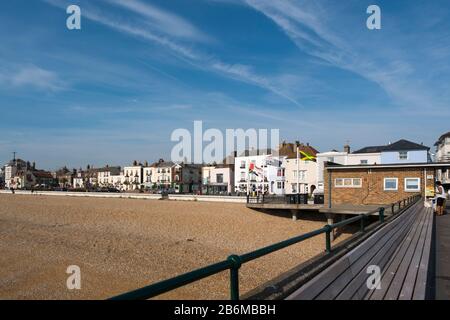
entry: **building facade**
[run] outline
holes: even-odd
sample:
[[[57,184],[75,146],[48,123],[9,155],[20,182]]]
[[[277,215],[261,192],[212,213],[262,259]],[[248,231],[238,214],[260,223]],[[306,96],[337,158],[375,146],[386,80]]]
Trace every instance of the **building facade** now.
[[[283,166],[285,169],[285,188],[286,194],[295,194],[299,193],[304,194],[310,194],[315,191],[316,187],[317,179],[317,162],[310,160],[302,160],[298,159],[298,166],[297,163],[297,158],[288,158],[283,161]]]
[[[387,205],[404,199],[412,195],[418,194],[424,197],[433,197],[436,178],[436,172],[441,168],[450,168],[450,163],[443,164],[433,163],[424,163],[420,164],[398,164],[376,165],[358,165],[354,166],[334,165],[327,165],[325,169],[325,206],[331,207],[337,205]]]
[[[281,195],[285,194],[285,168],[282,167],[283,157],[277,156],[273,156],[271,150],[255,150],[253,151],[245,151],[242,155],[235,158],[235,192],[239,194],[268,194]]]
[[[442,135],[435,144],[436,149],[436,153],[435,158],[436,162],[449,162],[450,160],[450,132],[447,133]],[[444,184],[445,184],[447,188],[450,188],[450,170],[439,170],[438,175],[438,180],[439,180]]]
[[[202,194],[223,195],[230,194],[234,192],[234,165],[212,165],[210,166],[202,166]]]

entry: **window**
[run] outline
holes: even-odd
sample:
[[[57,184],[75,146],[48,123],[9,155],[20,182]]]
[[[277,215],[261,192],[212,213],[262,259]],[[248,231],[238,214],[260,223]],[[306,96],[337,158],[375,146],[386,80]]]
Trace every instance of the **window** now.
[[[223,183],[223,174],[216,174],[216,182],[219,183]]]
[[[410,192],[415,192],[420,191],[420,178],[405,178],[405,191]]]
[[[335,181],[335,187],[346,188],[361,188],[362,186],[362,179],[360,178],[336,178]]]
[[[408,158],[408,152],[406,151],[400,151],[399,154],[399,160],[407,160]]]
[[[384,190],[387,191],[397,191],[398,189],[398,178],[384,178]]]
[[[327,157],[327,161],[330,162],[334,162],[335,161],[334,157]]]
[[[306,171],[299,171],[299,180],[306,180]]]
[[[368,160],[360,160],[360,164],[368,164]]]
[[[359,178],[354,178],[353,181],[353,186],[356,187],[361,187],[361,179]]]
[[[296,184],[292,184],[292,191],[293,193],[297,193],[297,185]]]
[[[282,182],[277,182],[277,187],[278,189],[282,189]]]

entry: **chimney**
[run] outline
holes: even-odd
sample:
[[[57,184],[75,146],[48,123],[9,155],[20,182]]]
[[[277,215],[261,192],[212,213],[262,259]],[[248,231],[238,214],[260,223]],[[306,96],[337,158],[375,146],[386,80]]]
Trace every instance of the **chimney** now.
[[[349,144],[345,144],[347,145],[344,145],[344,152],[348,153],[349,155],[351,150],[351,149]]]

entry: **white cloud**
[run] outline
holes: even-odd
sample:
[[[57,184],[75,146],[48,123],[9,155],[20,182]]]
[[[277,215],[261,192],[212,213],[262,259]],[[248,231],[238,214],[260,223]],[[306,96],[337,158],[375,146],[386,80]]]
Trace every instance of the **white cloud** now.
[[[129,0],[125,1],[121,0],[106,0],[113,4],[127,9],[148,19],[147,24],[161,32],[177,38],[199,41],[206,41],[210,38],[189,22],[179,16],[156,7],[156,6],[136,0]]]
[[[276,24],[300,50],[327,63],[332,66],[352,72],[378,85],[398,104],[416,108],[421,108],[432,103],[439,104],[434,94],[430,93],[431,88],[426,88],[414,72],[414,66],[408,62],[408,56],[412,53],[403,51],[395,37],[399,35],[390,34],[388,38],[384,37],[382,43],[372,43],[366,39],[358,38],[357,32],[344,29],[342,22],[346,18],[341,16],[339,20],[333,19],[337,13],[331,6],[333,2],[328,2],[326,9],[317,2],[309,1],[300,1],[294,2],[287,0],[272,1],[268,0],[245,0],[248,6],[263,14]],[[340,28],[336,28],[336,21],[339,21]],[[360,29],[364,32],[364,26]]]
[[[59,78],[57,74],[51,71],[38,67],[34,65],[29,65],[20,67],[14,71],[10,72],[8,75],[4,75],[0,77],[0,81],[13,86],[14,87],[32,87],[44,91],[56,91],[63,90],[66,86],[63,81]]]
[[[239,64],[229,64],[202,52],[182,44],[166,36],[161,36],[156,34],[144,26],[135,24],[130,24],[116,17],[109,16],[106,11],[98,12],[93,7],[83,6],[83,16],[88,19],[104,25],[123,33],[145,39],[172,51],[176,56],[191,65],[197,68],[218,73],[226,77],[260,87],[299,106],[300,104],[296,99],[283,92],[283,90],[275,86],[273,82],[268,78],[255,73],[250,66]],[[64,2],[57,0],[42,0],[52,5],[61,8],[65,8]]]

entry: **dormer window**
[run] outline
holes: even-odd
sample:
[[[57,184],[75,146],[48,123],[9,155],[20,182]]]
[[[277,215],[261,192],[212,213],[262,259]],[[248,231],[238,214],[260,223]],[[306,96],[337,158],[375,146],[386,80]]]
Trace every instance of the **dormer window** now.
[[[406,151],[400,151],[399,154],[399,160],[408,160],[408,152]]]

